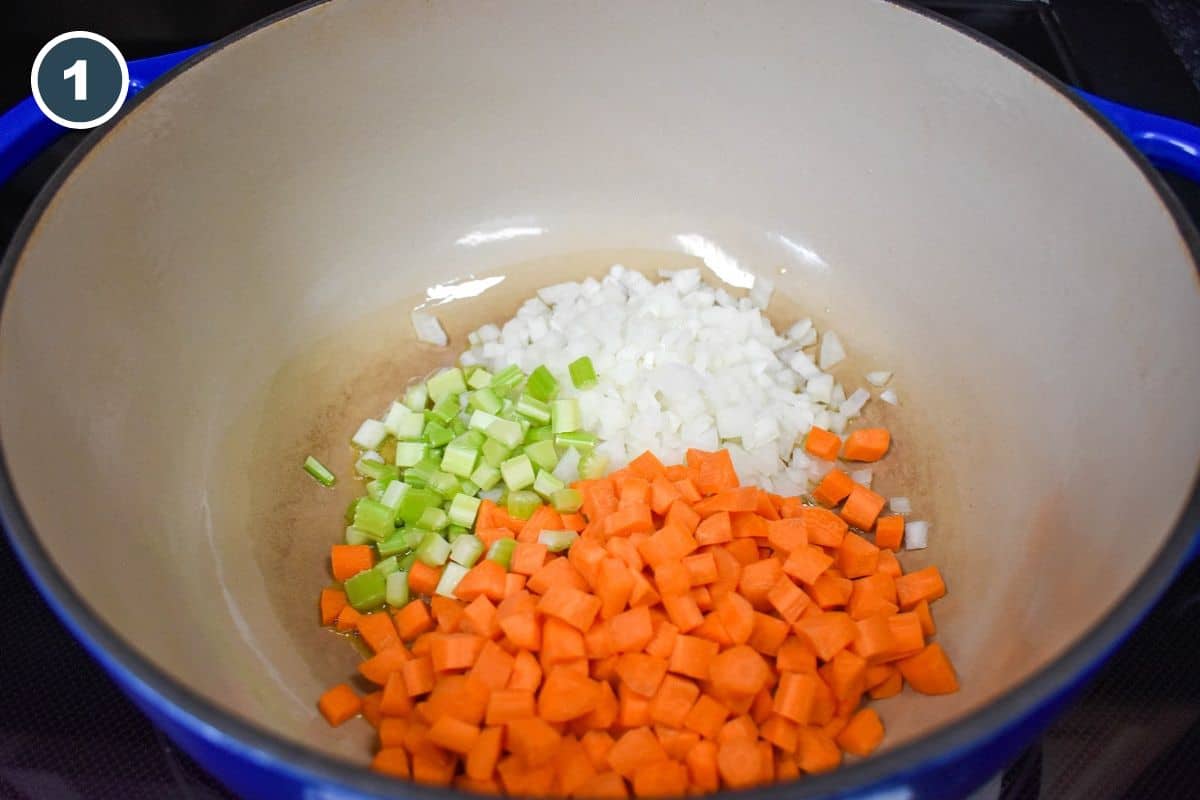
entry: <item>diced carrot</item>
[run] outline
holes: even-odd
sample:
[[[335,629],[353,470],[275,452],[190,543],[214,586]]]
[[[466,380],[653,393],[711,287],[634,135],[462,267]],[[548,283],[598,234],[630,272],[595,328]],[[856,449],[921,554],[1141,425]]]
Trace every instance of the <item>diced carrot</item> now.
[[[361,710],[361,700],[347,684],[338,684],[322,694],[318,702],[318,709],[330,725],[336,727],[359,714]]]
[[[913,655],[924,647],[924,635],[919,616],[914,612],[904,612],[906,613],[894,614],[886,619],[893,642],[892,653],[897,656],[906,656]]]
[[[753,538],[761,540],[767,539],[768,535],[767,521],[756,513],[735,511],[730,513],[732,535],[734,539],[742,539]]]
[[[894,551],[899,550],[903,539],[904,525],[904,517],[900,515],[880,516],[875,525],[875,543],[877,547]]]
[[[885,549],[881,549],[879,553],[877,572],[888,575],[893,578],[898,577],[903,573],[901,566],[893,551]]]
[[[639,552],[646,563],[653,567],[671,561],[678,561],[691,553],[698,547],[698,543],[685,529],[672,526],[664,526],[638,547]]]
[[[535,695],[532,690],[508,688],[491,691],[487,705],[485,720],[487,725],[503,725],[515,720],[531,718],[536,715]]]
[[[550,586],[538,603],[537,610],[546,615],[563,621],[580,631],[588,631],[601,608],[601,600],[592,594],[566,585]]]
[[[718,747],[713,741],[701,741],[689,752],[685,759],[692,784],[696,791],[703,793],[716,792],[719,788],[719,773],[717,765]]]
[[[499,624],[508,640],[521,649],[535,652],[541,650],[542,629],[534,610],[527,610],[500,618]]]
[[[781,716],[773,715],[760,726],[760,736],[782,750],[790,753],[795,750],[797,742],[797,724]]]
[[[694,636],[715,642],[722,647],[731,646],[733,642],[716,612],[712,612],[704,616],[702,623],[689,631]]]
[[[586,520],[582,514],[574,513],[572,514],[561,514],[563,529],[578,532],[582,532],[585,528],[587,524]]]
[[[378,653],[390,647],[399,646],[400,638],[390,615],[382,610],[374,613],[362,615],[358,620],[357,629],[359,634],[363,641],[373,652]]]
[[[851,580],[832,574],[832,570],[826,570],[809,589],[810,594],[815,603],[823,610],[839,608],[847,603],[852,593],[853,586]]]
[[[793,625],[794,631],[811,645],[819,658],[823,661],[829,661],[840,651],[854,641],[857,635],[857,628],[849,615],[842,612],[828,612],[812,618],[802,619]]]
[[[756,514],[768,521],[778,521],[780,517],[776,504],[773,498],[777,497],[763,490],[757,490],[758,500],[755,510]]]
[[[837,565],[846,577],[851,579],[863,577],[874,574],[878,566],[879,547],[855,533],[848,533],[844,538],[838,554]]]
[[[524,575],[531,576],[542,568],[545,563],[548,552],[547,545],[535,542],[518,542],[513,552],[509,568],[511,572]]]
[[[616,773],[628,778],[633,776],[637,769],[643,765],[656,763],[667,760],[666,753],[661,744],[650,728],[642,726],[626,731],[612,746],[607,755],[608,763]]]
[[[750,788],[758,784],[762,778],[761,754],[754,740],[738,738],[723,742],[718,746],[717,763],[720,776],[729,787],[736,790]]]
[[[841,517],[848,524],[865,531],[870,531],[887,501],[883,496],[861,485],[855,485],[842,508]]]
[[[726,490],[713,495],[702,500],[694,505],[694,509],[704,518],[719,512],[753,512],[757,509],[758,501],[758,489],[754,487],[740,487]]]
[[[600,564],[608,555],[602,544],[597,541],[587,538],[581,538],[570,547],[567,557],[571,564],[584,579],[590,588],[595,588]]]
[[[626,684],[622,682],[619,686],[618,695],[618,714],[616,720],[617,727],[629,729],[650,725],[652,721],[649,714],[649,698],[634,691]]]
[[[422,656],[410,659],[403,664],[401,670],[405,685],[410,695],[415,697],[432,691],[436,683],[436,679],[432,661],[429,656]]]
[[[581,676],[569,668],[557,667],[548,673],[538,696],[538,715],[543,719],[550,722],[565,722],[580,717],[593,711],[597,706],[600,696],[600,686],[585,675]]]
[[[696,679],[703,680],[708,678],[710,661],[718,654],[719,646],[714,642],[696,637],[681,634],[675,637],[674,647],[670,657],[668,667],[670,671]]]
[[[581,737],[580,742],[596,769],[601,770],[608,768],[607,756],[614,743],[614,739],[609,732],[602,730],[592,730]]]
[[[653,722],[680,728],[701,692],[693,681],[672,675],[665,675],[650,702],[649,712]]]
[[[864,676],[864,684],[868,689],[872,689],[884,683],[894,675],[899,674],[898,670],[893,664],[871,664],[869,663]]]
[[[714,610],[721,622],[731,641],[736,644],[743,644],[749,639],[754,627],[754,608],[742,594],[729,593],[714,602]]]
[[[369,681],[377,685],[383,686],[387,683],[389,675],[402,669],[403,664],[412,657],[403,646],[396,646],[381,651],[358,665],[359,672]]]
[[[841,440],[837,435],[819,427],[813,426],[809,431],[804,444],[805,451],[823,460],[832,461],[836,459],[842,446]]]
[[[666,469],[660,460],[651,452],[647,450],[628,463],[628,470],[650,482],[657,477],[666,477]]]
[[[802,640],[796,636],[789,636],[780,647],[776,657],[776,669],[780,672],[786,671],[811,673],[816,671],[816,655],[814,649],[806,640]]]
[[[410,724],[409,720],[397,717],[385,717],[380,720],[378,728],[378,736],[382,747],[403,747],[408,728]]]
[[[885,455],[890,445],[890,432],[884,428],[866,428],[854,431],[846,440],[842,455],[845,460],[869,462],[877,461]]]
[[[820,671],[838,701],[861,695],[865,690],[865,678],[866,660],[848,649],[842,649]]]
[[[632,778],[634,794],[639,797],[676,797],[686,795],[689,779],[689,774],[686,765],[670,759],[661,762],[641,765],[636,769]]]
[[[913,608],[920,622],[923,634],[928,637],[936,634],[937,630],[928,601],[923,599],[916,604]]]
[[[505,598],[509,597],[524,589],[527,579],[525,575],[509,572],[505,577]]]
[[[506,571],[499,563],[484,558],[468,571],[462,578],[454,591],[455,596],[464,601],[470,602],[479,597],[485,597],[495,602],[501,601],[505,595]]]
[[[383,690],[377,690],[363,696],[361,702],[361,713],[364,719],[373,727],[378,729],[383,718],[383,714],[381,707],[383,696]]]
[[[785,518],[766,523],[768,542],[774,550],[790,553],[807,545],[808,541],[804,521],[798,518]]]
[[[654,695],[667,672],[668,665],[666,660],[643,653],[623,653],[617,663],[617,673],[624,684],[634,691],[646,697],[650,697]]]
[[[681,631],[686,633],[697,629],[703,622],[703,615],[691,593],[687,594],[668,596],[661,600],[672,623]]]
[[[691,588],[691,575],[683,561],[668,561],[654,567],[654,574],[655,584],[660,595],[665,596],[686,594]]]
[[[547,722],[535,716],[531,718],[513,720],[507,724],[506,746],[509,751],[520,757],[530,766],[539,766],[545,764],[553,759],[561,741],[561,734]]]
[[[414,561],[409,571],[409,588],[412,593],[418,595],[433,595],[441,576],[442,567],[431,567],[418,560]]]
[[[776,558],[766,558],[744,565],[738,587],[741,594],[754,607],[765,611],[771,608],[768,596],[771,590],[778,582],[782,576],[782,563]]]
[[[806,585],[811,586],[834,563],[834,559],[828,555],[820,547],[809,545],[793,551],[784,563],[782,568],[784,573]]]
[[[788,623],[781,619],[755,611],[753,629],[747,643],[750,647],[766,656],[775,656],[790,633],[790,627]]]
[[[855,482],[843,471],[835,468],[828,473],[818,484],[812,492],[814,498],[819,502],[827,506],[836,506],[848,496]]]
[[[328,587],[321,590],[319,606],[322,625],[333,625],[337,620],[339,614],[347,604],[347,598],[342,588]]]
[[[758,546],[756,541],[752,539],[740,539],[730,542],[724,546],[724,550],[734,557],[743,568],[748,565],[761,559]]]
[[[700,545],[708,545],[719,544],[731,541],[733,537],[731,515],[725,510],[703,519],[695,530],[695,541]]]
[[[455,758],[435,747],[428,747],[412,754],[412,778],[415,782],[436,786],[448,786],[452,783],[456,764]]]
[[[924,600],[931,603],[944,596],[946,592],[945,584],[937,567],[932,565],[907,574],[895,579],[895,583],[899,605],[902,610],[908,610],[916,606],[920,601]]]
[[[897,651],[897,643],[886,616],[872,616],[856,621],[858,633],[853,645],[855,652],[868,661],[876,660],[888,656]]]
[[[729,711],[723,704],[706,694],[701,694],[687,714],[683,723],[685,727],[708,739],[716,739],[728,716]]]
[[[630,475],[622,480],[617,484],[618,494],[618,510],[631,507],[641,507],[650,505],[650,481],[637,475]]]
[[[714,687],[726,693],[752,696],[762,689],[768,679],[769,668],[762,656],[746,645],[736,645],[714,657],[710,667],[710,681]]]
[[[884,729],[877,712],[872,708],[864,708],[856,713],[849,721],[847,725],[837,737],[837,744],[844,750],[854,755],[862,757],[870,755],[882,741],[884,734]]]
[[[340,632],[347,632],[356,630],[358,622],[362,615],[357,612],[352,606],[347,605],[342,608],[338,615],[335,628]]]
[[[898,611],[895,581],[889,576],[881,572],[853,581],[851,593],[846,609],[854,619],[859,620],[878,615],[889,615]]]
[[[435,671],[440,672],[468,669],[474,664],[480,653],[486,640],[482,637],[473,634],[458,633],[439,636],[434,642],[431,651],[431,658]]]
[[[766,598],[771,607],[789,624],[797,621],[805,608],[811,602],[808,596],[786,576],[781,575],[769,591]]]
[[[374,565],[373,549],[368,545],[356,545],[336,544],[331,547],[331,564],[333,576],[337,581],[344,581],[364,570],[369,569]]]
[[[701,517],[688,503],[684,497],[677,501],[672,503],[664,518],[664,524],[680,528],[694,535],[696,534],[698,527],[701,522]]]
[[[623,507],[607,515],[604,520],[604,533],[606,537],[621,536],[627,536],[636,532],[649,532],[653,530],[653,522],[651,509],[648,505],[636,505]]]
[[[697,467],[698,471],[695,482],[698,489],[705,496],[715,494],[724,490],[739,487],[739,482],[728,450],[721,450],[701,455]],[[688,450],[686,456],[689,467],[693,462],[693,453],[699,453],[703,451]]]
[[[586,648],[582,633],[571,625],[553,617],[545,620],[542,632],[541,661],[543,668],[576,660],[586,660]]]
[[[645,652],[650,655],[669,660],[674,650],[675,642],[679,634],[679,628],[667,620],[655,621],[653,639],[645,646]]]
[[[618,717],[620,710],[619,700],[614,692],[611,684],[606,680],[597,679],[598,695],[595,708],[581,719],[583,723],[589,730],[605,730],[613,727]]]
[[[653,479],[650,488],[650,504],[654,513],[665,516],[674,503],[683,499],[682,494],[677,487],[661,475]]]
[[[498,623],[496,606],[486,596],[481,594],[468,604],[463,610],[460,626],[460,630],[465,633],[472,633],[488,639],[493,639],[499,636],[501,632]]]
[[[443,716],[433,722],[429,731],[429,739],[433,744],[460,755],[468,755],[478,741],[480,734],[479,728],[461,721],[449,716]]]
[[[475,535],[482,541],[486,548],[490,548],[496,541],[506,538],[516,538],[512,531],[504,527],[488,527],[480,528],[477,522],[475,531]]]
[[[372,758],[371,768],[376,771],[396,778],[409,779],[411,775],[408,754],[402,747],[385,748],[379,750]]]
[[[648,608],[643,606],[618,614],[609,621],[613,639],[617,652],[624,653],[641,651],[651,640],[654,634],[652,621]]]
[[[540,533],[544,530],[563,530],[563,525],[561,517],[555,509],[548,505],[542,505],[537,508],[530,517],[522,526],[517,536],[518,542],[536,542]]]
[[[393,615],[398,634],[404,641],[410,641],[434,628],[435,624],[428,607],[424,601],[416,599],[411,601]]]
[[[503,727],[491,726],[480,731],[473,748],[466,754],[465,769],[466,775],[474,780],[487,780],[492,777],[502,752]]]
[[[903,687],[903,678],[900,672],[897,670],[880,684],[870,689],[869,692],[870,697],[875,700],[885,699],[899,694]]]
[[[801,510],[801,518],[804,522],[806,532],[809,543],[826,547],[840,547],[844,536],[848,528],[846,521],[834,513],[826,509],[811,507],[806,507]]]
[[[551,587],[560,586],[569,586],[585,592],[588,588],[587,583],[567,558],[556,557],[549,560],[528,579],[527,586],[530,591],[537,594],[545,594]]]
[[[800,768],[805,773],[816,774],[833,770],[841,764],[841,752],[834,740],[822,732],[808,728],[800,728],[798,732],[797,761]]]
[[[773,712],[800,725],[807,725],[810,720],[817,691],[817,684],[820,680],[815,674],[807,673],[783,672],[780,677],[780,681],[774,693]]]

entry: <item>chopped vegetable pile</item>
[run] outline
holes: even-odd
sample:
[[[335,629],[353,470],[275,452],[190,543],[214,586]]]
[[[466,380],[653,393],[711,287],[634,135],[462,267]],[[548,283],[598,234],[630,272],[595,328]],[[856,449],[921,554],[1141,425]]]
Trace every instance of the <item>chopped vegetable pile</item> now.
[[[815,505],[740,484],[728,452],[687,451],[686,465],[665,467],[649,451],[607,477],[577,481],[579,514],[540,504],[525,521],[489,501],[480,502],[472,536],[489,555],[469,568],[443,556],[412,560],[402,594],[390,595],[394,569],[386,567],[389,610],[358,613],[366,604],[351,586],[383,565],[369,545],[334,545],[331,566],[344,588],[326,588],[320,602],[322,623],[356,633],[374,654],[358,667],[364,679],[380,688],[361,697],[346,683],[323,694],[318,707],[333,726],[360,714],[378,729],[379,746],[371,765],[380,772],[429,784],[493,793],[590,797],[669,796],[745,787],[834,769],[845,752],[866,757],[881,743],[885,729],[873,702],[899,693],[905,683],[925,695],[957,691],[957,677],[935,634],[930,605],[946,592],[936,566],[905,574],[894,554],[904,535],[904,517],[881,515],[884,499],[833,468],[814,491]],[[888,446],[887,431],[876,429],[853,434],[843,447],[858,457],[878,457]],[[808,445],[836,458],[842,443],[831,433]]]

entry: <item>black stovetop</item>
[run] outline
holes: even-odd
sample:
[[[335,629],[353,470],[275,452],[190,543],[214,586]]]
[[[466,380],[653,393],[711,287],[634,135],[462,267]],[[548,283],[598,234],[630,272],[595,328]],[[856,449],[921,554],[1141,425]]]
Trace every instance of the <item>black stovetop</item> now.
[[[0,586],[4,586],[4,621],[0,635],[0,799],[129,800],[172,798],[214,800],[231,796],[149,724],[61,626],[25,576],[4,539],[0,538]],[[1012,799],[1186,798],[1200,796],[1200,563],[1188,568],[1078,702],[978,797]],[[1193,0],[1052,0],[934,0],[920,4],[960,21],[1036,61],[1063,80],[1111,99],[1200,124],[1200,5]],[[65,1],[36,5],[42,16],[0,30],[0,103],[12,102],[27,90],[28,66],[40,44],[61,31],[86,27],[110,35],[131,58],[180,48],[211,39],[288,3],[277,0],[243,0],[189,5],[188,14],[168,0],[135,0],[140,12],[155,6],[158,14],[127,15],[108,28],[95,18],[97,4]],[[0,248],[5,244],[36,192],[82,136],[72,133],[0,187]],[[1200,225],[1200,187],[1168,174],[1167,180]],[[152,29],[138,26],[147,18],[154,21]]]

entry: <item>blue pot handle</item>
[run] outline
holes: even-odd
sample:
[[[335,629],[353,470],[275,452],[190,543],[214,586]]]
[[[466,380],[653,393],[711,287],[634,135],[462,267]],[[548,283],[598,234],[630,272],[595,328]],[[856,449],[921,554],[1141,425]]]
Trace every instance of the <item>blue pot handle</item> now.
[[[1135,109],[1077,90],[1078,94],[1116,127],[1158,168],[1174,172],[1193,181],[1200,181],[1200,128],[1175,119]]]
[[[46,117],[37,106],[33,98],[28,97],[0,117],[0,184],[8,179],[12,174],[68,131]],[[129,96],[136,94],[164,73],[208,45],[196,47],[163,55],[129,62]]]

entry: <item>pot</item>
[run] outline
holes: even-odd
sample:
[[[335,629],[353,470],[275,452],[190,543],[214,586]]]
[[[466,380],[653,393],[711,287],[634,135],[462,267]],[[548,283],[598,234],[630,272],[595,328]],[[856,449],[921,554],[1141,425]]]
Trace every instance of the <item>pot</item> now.
[[[939,563],[951,592],[938,606],[939,637],[962,675],[958,695],[887,700],[885,748],[834,773],[756,790],[758,797],[951,797],[964,795],[1004,765],[1057,712],[1146,612],[1186,558],[1200,513],[1197,497],[1200,311],[1195,232],[1149,165],[1085,101],[1030,65],[922,14],[888,2],[592,3],[427,4],[368,1],[300,5],[194,55],[87,140],[39,197],[4,259],[0,327],[0,514],[16,551],[57,613],[137,704],[179,744],[241,796],[266,798],[449,797],[453,792],[395,783],[363,769],[371,735],[365,724],[329,730],[314,708],[320,690],[352,674],[358,655],[317,626],[312,599],[329,578],[324,558],[353,483],[322,491],[298,467],[311,452],[348,477],[350,435],[416,375],[453,358],[471,328],[508,317],[537,284],[622,263],[642,270],[702,262],[716,279],[736,268],[775,280],[777,323],[805,314],[837,329],[859,360],[849,367],[894,369],[902,406],[872,411],[896,432],[895,464],[877,477],[885,494],[903,489],[933,526],[928,550],[903,554],[906,569]],[[453,339],[447,351],[414,341],[407,311],[431,305]],[[461,278],[505,276],[485,292]]]

